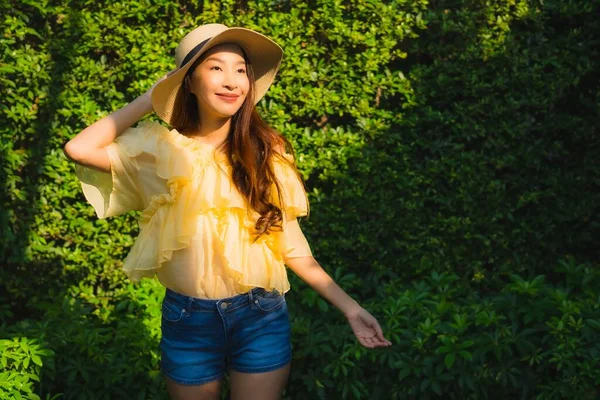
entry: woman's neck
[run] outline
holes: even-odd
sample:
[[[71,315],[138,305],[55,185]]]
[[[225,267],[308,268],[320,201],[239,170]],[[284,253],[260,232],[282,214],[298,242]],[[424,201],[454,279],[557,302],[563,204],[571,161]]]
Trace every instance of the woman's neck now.
[[[222,144],[228,137],[231,125],[231,118],[222,119],[208,118],[204,118],[198,129],[194,131],[186,132],[186,136],[187,136],[202,143],[210,146],[216,148]]]

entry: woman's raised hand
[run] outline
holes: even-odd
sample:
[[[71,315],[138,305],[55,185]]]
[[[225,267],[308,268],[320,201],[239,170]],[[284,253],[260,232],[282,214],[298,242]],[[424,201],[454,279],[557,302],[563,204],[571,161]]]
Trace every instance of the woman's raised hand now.
[[[346,317],[356,337],[361,345],[368,348],[387,347],[393,345],[390,341],[384,338],[382,330],[378,322],[368,311],[361,307],[359,307],[346,315]]]
[[[167,77],[171,75],[177,71],[177,69],[175,69],[170,71],[166,74],[161,77],[153,84],[151,88],[146,91],[141,97],[142,97],[149,103],[151,108],[151,98],[152,92],[157,85],[162,81],[166,79]]]

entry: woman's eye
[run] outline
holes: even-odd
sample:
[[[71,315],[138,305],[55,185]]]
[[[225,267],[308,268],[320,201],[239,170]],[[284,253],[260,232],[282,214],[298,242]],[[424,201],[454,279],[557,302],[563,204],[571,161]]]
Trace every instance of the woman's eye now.
[[[242,73],[246,73],[246,70],[242,68],[241,68],[237,70],[238,72]],[[222,69],[218,66],[214,66],[210,68],[210,70],[219,69],[219,70]]]

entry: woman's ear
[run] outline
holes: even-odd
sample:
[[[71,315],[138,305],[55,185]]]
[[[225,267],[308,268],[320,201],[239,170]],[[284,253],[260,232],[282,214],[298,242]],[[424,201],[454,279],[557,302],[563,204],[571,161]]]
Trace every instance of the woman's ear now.
[[[191,77],[188,75],[184,77],[185,86],[186,90],[190,93],[193,94],[192,87]]]

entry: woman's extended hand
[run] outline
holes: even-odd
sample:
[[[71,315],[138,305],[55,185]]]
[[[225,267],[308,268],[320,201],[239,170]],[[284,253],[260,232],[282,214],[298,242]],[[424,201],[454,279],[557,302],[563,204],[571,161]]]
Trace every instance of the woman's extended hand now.
[[[346,317],[354,333],[361,345],[368,348],[385,347],[392,346],[391,342],[384,338],[382,330],[378,322],[368,311],[361,307],[358,307],[347,314]]]

